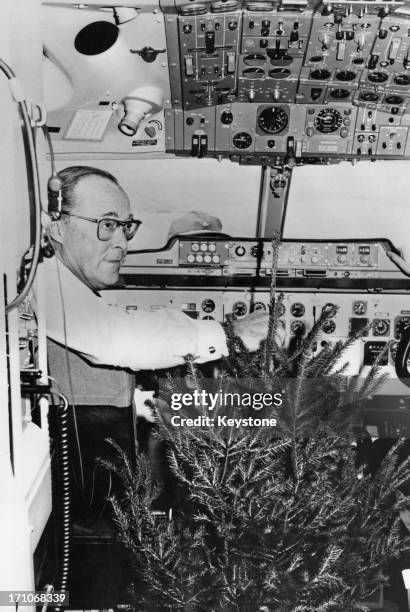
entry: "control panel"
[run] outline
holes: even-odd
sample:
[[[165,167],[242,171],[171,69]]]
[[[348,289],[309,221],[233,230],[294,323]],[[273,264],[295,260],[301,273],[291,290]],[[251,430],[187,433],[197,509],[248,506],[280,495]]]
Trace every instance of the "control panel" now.
[[[319,352],[324,346],[347,338],[353,333],[361,336],[343,356],[343,363],[350,362],[346,375],[357,375],[365,368],[372,365],[379,356],[382,371],[389,375],[389,380],[383,385],[383,393],[404,394],[404,386],[397,381],[394,369],[395,352],[403,330],[410,325],[410,295],[384,293],[380,294],[369,294],[365,292],[336,292],[298,291],[280,289],[283,296],[276,339],[281,346],[287,346],[291,340],[304,337],[319,318],[323,308],[330,309],[333,314],[327,322],[313,352]],[[197,290],[188,288],[140,289],[117,289],[105,291],[102,296],[109,303],[130,310],[140,309],[154,311],[165,308],[179,309],[194,319],[225,321],[228,314],[239,319],[254,311],[261,310],[268,311],[270,296],[268,290],[202,288]]]
[[[176,0],[174,4],[162,1],[167,36],[171,83],[171,106],[165,112],[167,130],[166,149],[171,152],[196,156],[227,156],[238,162],[273,164],[276,157],[299,158],[401,158],[410,156],[409,124],[410,76],[410,18],[398,2],[333,1],[317,5],[307,0],[243,1],[235,0],[186,3]]]
[[[157,284],[161,282],[161,274],[166,279],[170,276],[175,277],[174,283],[194,282],[193,276],[203,284],[203,277],[216,284],[232,284],[249,283],[250,276],[261,286],[270,284],[273,264],[273,246],[271,241],[266,239],[237,239],[219,235],[204,234],[196,236],[182,236],[174,238],[160,251],[139,251],[129,252],[121,271],[126,285]],[[283,240],[279,246],[276,273],[277,281],[283,283],[320,283],[324,286],[331,286],[333,282],[340,286],[353,286],[356,281],[361,283],[360,287],[388,287],[390,280],[397,289],[408,287],[408,279],[387,256],[386,250],[392,248],[386,240],[368,241],[302,241]],[[185,277],[192,278],[192,281],[184,281]]]

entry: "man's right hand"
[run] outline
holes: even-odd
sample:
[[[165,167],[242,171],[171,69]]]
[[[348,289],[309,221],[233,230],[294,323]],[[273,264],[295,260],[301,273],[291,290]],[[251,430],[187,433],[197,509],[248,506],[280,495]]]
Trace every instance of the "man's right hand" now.
[[[402,246],[398,250],[400,254],[397,254],[391,251],[387,252],[388,257],[399,267],[402,272],[408,276],[410,276],[410,247],[406,247]]]
[[[267,312],[261,311],[256,311],[241,319],[233,322],[233,333],[240,338],[249,351],[257,351],[262,340],[266,338],[268,330],[268,326],[269,316]]]

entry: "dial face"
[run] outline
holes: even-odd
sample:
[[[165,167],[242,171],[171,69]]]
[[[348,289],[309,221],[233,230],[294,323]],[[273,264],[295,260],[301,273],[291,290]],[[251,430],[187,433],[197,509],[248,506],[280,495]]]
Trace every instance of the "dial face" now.
[[[263,69],[259,67],[254,66],[252,67],[246,68],[246,69],[242,71],[242,76],[246,78],[253,79],[260,79],[264,77],[265,73]]]
[[[367,91],[365,91],[360,94],[360,100],[365,101],[373,102],[377,102],[379,98],[379,95],[373,92]]]
[[[385,82],[388,78],[388,74],[383,72],[373,72],[368,75],[368,80],[371,82],[378,83]]]
[[[266,61],[266,57],[264,55],[255,53],[256,54],[249,54],[244,57],[243,61],[245,65],[250,66],[262,66],[264,65]]]
[[[249,148],[252,143],[252,139],[251,135],[245,132],[241,132],[234,135],[233,139],[233,143],[235,147],[242,150],[245,149]]]
[[[402,104],[404,100],[401,96],[395,95],[387,95],[384,100],[385,103],[394,105],[398,105]]]
[[[395,84],[403,86],[406,86],[410,84],[410,75],[404,74],[398,74],[394,79]]]
[[[326,303],[322,308],[322,312],[326,312],[330,318],[336,316],[337,312],[337,307],[335,304],[331,303]]]
[[[278,309],[278,316],[280,317],[284,315],[286,310],[285,304],[281,303]]]
[[[211,299],[204,299],[201,305],[203,311],[207,313],[210,313],[214,311],[215,309],[215,302]]]
[[[337,131],[341,127],[342,123],[342,116],[338,110],[331,108],[323,108],[317,115],[314,121],[314,124],[317,130],[322,133],[331,133]]]
[[[402,317],[398,317],[395,321],[395,331],[394,335],[397,340],[401,340],[400,339],[405,329],[407,329],[410,325],[410,317],[408,316],[400,316]]]
[[[365,315],[367,311],[367,302],[363,300],[356,300],[353,304],[353,313],[357,315]]]
[[[302,303],[296,302],[291,305],[290,310],[291,315],[295,317],[301,317],[304,315],[305,311],[305,307]]]
[[[356,73],[352,71],[347,70],[343,70],[336,73],[336,79],[341,81],[345,81],[345,82],[354,80],[356,75]]]
[[[330,96],[334,99],[345,99],[349,97],[350,93],[348,90],[339,88],[332,91],[331,90]]]
[[[322,328],[325,333],[327,334],[331,334],[335,331],[336,327],[336,325],[335,321],[331,319],[325,322]]]
[[[374,319],[372,324],[373,330],[373,332],[375,336],[384,336],[388,334],[390,330],[390,321],[385,319]]]
[[[237,317],[242,317],[246,315],[248,308],[247,309],[247,304],[243,301],[238,301],[233,304],[232,309],[232,313]]]
[[[264,109],[260,114],[258,118],[258,126],[265,132],[271,134],[277,134],[284,130],[288,123],[288,115],[282,108],[278,107],[270,107]]]
[[[257,301],[259,302],[255,302],[251,309],[252,312],[259,311],[264,311],[268,308],[266,306],[263,302]]]
[[[300,336],[304,334],[306,329],[305,324],[303,321],[293,321],[290,326],[291,332],[295,335]]]
[[[329,78],[330,76],[330,71],[326,69],[316,69],[311,71],[310,76],[312,79],[319,80],[325,80]]]
[[[285,79],[289,77],[291,73],[291,72],[288,68],[282,67],[280,68],[275,68],[269,71],[269,77],[273,78],[274,79]]]

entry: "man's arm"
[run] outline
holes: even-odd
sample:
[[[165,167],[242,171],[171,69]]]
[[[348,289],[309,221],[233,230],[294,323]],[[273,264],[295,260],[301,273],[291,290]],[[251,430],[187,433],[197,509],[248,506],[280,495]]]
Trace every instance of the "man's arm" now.
[[[118,307],[107,305],[102,298],[96,295],[60,263],[58,269],[60,277],[59,281],[57,270],[50,267],[47,272],[46,280],[47,292],[47,335],[56,341],[83,355],[94,363],[134,369],[160,369],[182,364],[186,354],[193,354],[199,363],[215,360],[228,353],[225,334],[221,325],[214,321],[196,321],[177,310],[165,309],[156,312],[140,311],[126,311]],[[241,338],[250,350],[255,350],[266,333],[267,327],[267,314],[255,313],[241,321],[235,323],[234,330]]]
[[[410,248],[402,246],[398,250],[399,254],[392,251],[387,251],[387,254],[392,261],[399,267],[402,272],[408,276],[410,276]]]

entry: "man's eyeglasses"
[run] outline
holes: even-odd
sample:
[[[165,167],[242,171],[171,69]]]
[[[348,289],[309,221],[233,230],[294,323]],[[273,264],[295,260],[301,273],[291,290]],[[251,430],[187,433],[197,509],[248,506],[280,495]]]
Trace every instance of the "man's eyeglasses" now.
[[[97,236],[100,241],[109,241],[118,227],[121,226],[127,241],[131,240],[142,223],[142,221],[134,219],[129,219],[125,221],[121,221],[113,217],[91,218],[63,211],[62,214],[92,222],[97,224]]]

